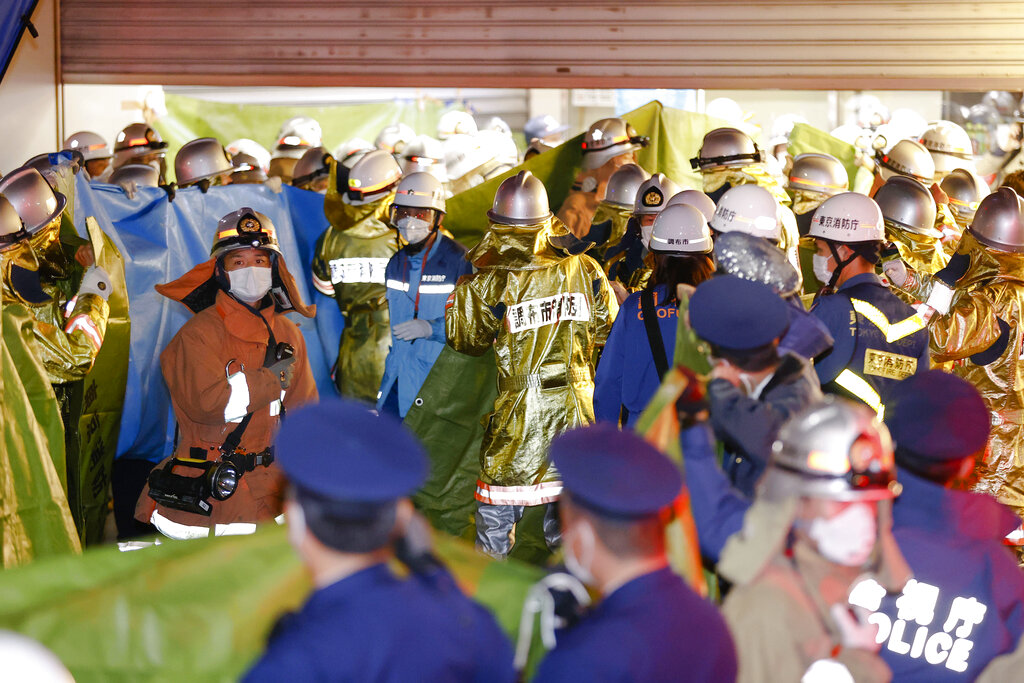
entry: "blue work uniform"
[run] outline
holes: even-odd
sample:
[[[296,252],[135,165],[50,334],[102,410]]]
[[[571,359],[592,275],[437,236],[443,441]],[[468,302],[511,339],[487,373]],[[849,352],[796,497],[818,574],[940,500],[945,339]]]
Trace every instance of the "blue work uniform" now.
[[[467,250],[454,240],[440,233],[436,233],[435,241],[414,253],[406,247],[398,251],[388,262],[385,272],[387,298],[391,326],[417,318],[429,322],[432,332],[430,336],[409,341],[392,337],[391,347],[387,356],[377,406],[378,410],[387,410],[403,418],[413,404],[426,378],[445,345],[445,304],[459,277],[472,272],[472,266],[466,258]]]
[[[641,308],[641,291],[630,295],[623,303],[608,338],[595,374],[594,411],[597,420],[618,424],[622,407],[627,411],[622,422],[623,426],[635,421],[647,405],[661,383],[654,361]],[[672,365],[678,321],[678,303],[667,303],[668,294],[666,285],[656,285],[653,290],[656,313],[667,360]]]
[[[945,489],[901,468],[898,479],[904,487],[893,508],[893,531],[899,548],[912,570],[916,584],[904,589],[904,596],[887,596],[874,620],[882,619],[880,635],[887,637],[879,652],[892,670],[894,681],[937,683],[974,680],[995,656],[1012,652],[1024,632],[1024,575],[1010,550],[1001,542],[1004,535],[1019,525],[1014,513],[985,494]]]
[[[702,599],[668,568],[663,568],[631,580],[603,599],[597,607],[572,627],[557,634],[557,646],[540,662],[534,683],[578,681],[626,682],[647,681],[681,681],[727,683],[736,680],[737,662],[733,641],[723,618],[712,604]]]
[[[377,564],[314,592],[298,613],[282,619],[271,638],[266,652],[243,680],[249,683],[267,681],[365,681],[405,683],[409,681],[515,681],[510,645],[490,614],[460,592],[450,575],[442,569],[426,577],[397,578],[385,564]]]
[[[909,376],[929,369],[929,338],[925,322],[910,306],[897,298],[874,273],[863,273],[850,278],[839,287],[834,294],[820,297],[810,311],[828,327],[834,339],[833,349],[816,360],[815,367],[823,391],[858,399],[879,412],[882,405],[881,400],[896,382]]]

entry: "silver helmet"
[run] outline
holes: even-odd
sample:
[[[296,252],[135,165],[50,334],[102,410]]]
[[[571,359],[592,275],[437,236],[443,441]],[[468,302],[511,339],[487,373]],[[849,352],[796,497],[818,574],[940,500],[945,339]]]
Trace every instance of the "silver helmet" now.
[[[724,127],[710,131],[704,136],[701,147],[696,158],[690,160],[692,168],[707,171],[720,168],[735,167],[740,167],[764,161],[764,155],[753,140],[745,133],[735,128]]]
[[[1024,201],[1012,188],[1000,187],[981,201],[974,218],[968,230],[980,243],[997,250],[1024,254]],[[0,193],[4,188],[0,187]]]
[[[445,163],[444,145],[438,140],[421,134],[408,144],[403,151],[401,164],[404,175],[420,172],[427,172],[434,176],[442,183],[449,181]]]
[[[211,257],[218,258],[233,250],[252,248],[264,249],[281,254],[274,224],[269,217],[248,207],[243,207],[225,215],[219,220],[211,250]]]
[[[0,180],[0,194],[4,195],[19,216],[27,235],[32,235],[59,219],[67,203],[66,197],[53,189],[36,169],[31,167],[22,167],[9,173]]]
[[[346,201],[354,203],[368,203],[388,193],[399,181],[401,177],[401,169],[392,154],[382,150],[373,150],[362,156],[350,169],[347,179],[348,187],[345,197]]]
[[[971,224],[981,200],[990,193],[990,188],[984,180],[971,170],[964,168],[958,168],[953,170],[941,181],[940,186],[949,198],[949,207],[959,225],[964,226]]]
[[[888,430],[875,413],[865,406],[832,395],[794,414],[782,427],[773,445],[769,465],[759,485],[758,496],[771,502],[796,497],[803,497],[841,501],[875,501],[895,498],[900,486],[896,483],[893,447]]]
[[[28,236],[28,233],[17,211],[7,199],[4,195],[0,194],[0,251],[4,250],[14,243],[19,241]]]
[[[710,221],[714,215],[716,207],[715,202],[706,194],[699,190],[691,189],[687,189],[679,192],[672,196],[667,203],[666,208],[677,205],[689,205],[698,209],[704,216],[707,221]]]
[[[241,152],[232,155],[232,162],[233,170],[231,174],[231,178],[232,184],[259,184],[267,181],[268,177],[258,158],[251,155],[245,152]]]
[[[689,205],[680,204],[666,207],[655,219],[648,246],[651,252],[657,254],[681,256],[696,254],[705,254],[711,252],[713,247],[710,231],[704,215],[696,208]]]
[[[291,185],[307,190],[317,179],[328,177],[330,169],[329,163],[332,157],[321,145],[308,149],[293,167]]]
[[[230,173],[233,169],[230,159],[223,147],[215,138],[206,137],[193,140],[182,146],[176,154],[174,164],[176,181],[179,186],[186,187],[220,175]]]
[[[530,172],[524,170],[502,182],[495,194],[492,209],[487,212],[487,216],[495,223],[505,225],[535,225],[545,221],[551,217],[546,189],[541,181]]]
[[[415,172],[403,177],[397,188],[395,197],[393,201],[393,206],[432,209],[441,213],[445,213],[445,207],[444,188],[441,182],[432,174],[425,172]]]
[[[409,125],[402,123],[395,123],[384,127],[377,136],[374,142],[374,147],[396,155],[401,156],[405,148],[416,136],[415,132]]]
[[[97,134],[89,131],[80,131],[70,136],[65,140],[64,145],[65,150],[77,151],[81,153],[84,161],[88,161],[102,159],[110,159],[113,155],[108,144],[104,138]]]
[[[921,143],[915,140],[905,139],[897,142],[887,153],[880,150],[876,153],[876,163],[879,168],[879,174],[884,181],[894,175],[901,175],[909,177],[925,185],[931,185],[935,174],[935,165],[930,153]]]
[[[280,157],[298,159],[310,148],[322,145],[322,130],[320,124],[314,119],[304,116],[298,116],[289,119],[283,123],[277,137],[277,141],[274,152],[274,157]]]
[[[830,196],[847,191],[849,183],[848,172],[841,162],[832,155],[819,153],[807,153],[796,156],[789,174],[787,187],[792,190],[800,190]]]
[[[128,125],[116,136],[114,146],[114,164],[115,168],[126,163],[131,163],[131,159],[142,157],[152,154],[157,155],[161,158],[165,155],[168,144],[164,141],[156,130],[144,123],[134,123]]]
[[[625,164],[616,170],[610,177],[606,186],[605,195],[602,201],[617,207],[628,209],[632,209],[640,186],[651,177],[644,169],[635,164]]]
[[[667,205],[670,198],[681,191],[681,187],[662,173],[656,173],[640,185],[637,191],[633,207],[634,215],[655,215],[660,213]]]
[[[943,234],[935,226],[937,210],[935,201],[930,191],[918,182],[904,176],[893,176],[877,190],[874,199],[882,212],[884,222],[887,227],[937,239]]]
[[[132,181],[137,187],[157,187],[159,184],[159,172],[153,167],[147,164],[126,164],[112,173],[109,179],[109,183],[121,185]]]
[[[582,141],[583,165],[584,169],[595,169],[601,167],[610,160],[617,156],[633,152],[646,146],[649,142],[648,138],[638,135],[636,130],[625,120],[618,118],[608,118],[599,120],[590,126]]]

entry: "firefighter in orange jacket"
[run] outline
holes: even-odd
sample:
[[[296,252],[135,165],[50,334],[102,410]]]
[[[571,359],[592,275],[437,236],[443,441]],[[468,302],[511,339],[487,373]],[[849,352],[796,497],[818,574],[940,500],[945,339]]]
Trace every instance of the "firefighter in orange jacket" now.
[[[216,535],[251,532],[256,522],[272,519],[282,513],[283,480],[273,460],[272,438],[286,409],[318,400],[300,329],[282,313],[293,310],[310,318],[316,309],[302,301],[281,254],[273,224],[267,216],[244,207],[220,219],[210,259],[173,282],[156,287],[163,295],[182,302],[195,314],[173,338],[161,355],[161,367],[171,396],[179,430],[176,453],[155,468],[136,508],[136,519],[153,524],[163,534],[175,538],[206,536],[212,526]]]

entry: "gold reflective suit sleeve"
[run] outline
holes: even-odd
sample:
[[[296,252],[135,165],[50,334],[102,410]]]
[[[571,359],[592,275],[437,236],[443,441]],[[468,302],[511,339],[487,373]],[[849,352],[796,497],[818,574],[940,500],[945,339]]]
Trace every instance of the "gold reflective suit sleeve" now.
[[[480,290],[488,291],[487,282],[494,275],[485,272],[475,274],[458,284],[452,294],[450,305],[446,307],[445,324],[447,343],[455,350],[468,355],[481,356],[493,343],[502,323],[501,319],[496,317],[490,307],[500,302],[489,302],[484,300]]]
[[[997,320],[997,309],[994,301],[985,291],[975,290],[962,295],[948,315],[935,317],[930,324],[931,354],[934,362],[944,362],[965,358],[988,349],[999,337],[1001,332]]]
[[[79,296],[70,316],[64,321],[62,309],[56,298],[50,305],[31,308],[36,321],[33,326],[34,346],[49,376],[51,383],[59,384],[83,379],[91,369],[102,342],[109,314],[109,304],[101,297],[92,293]]]
[[[593,274],[595,285],[594,319],[596,326],[594,341],[596,346],[603,346],[606,342],[619,309],[617,300],[603,271],[597,263],[593,262]]]

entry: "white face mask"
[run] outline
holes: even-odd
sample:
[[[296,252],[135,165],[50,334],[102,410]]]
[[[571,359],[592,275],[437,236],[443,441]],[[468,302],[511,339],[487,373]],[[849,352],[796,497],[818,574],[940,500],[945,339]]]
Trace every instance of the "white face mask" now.
[[[573,528],[571,533],[563,539],[564,560],[567,571],[583,583],[592,586],[597,583],[591,571],[593,559],[595,538],[593,529],[589,522],[581,519]],[[582,547],[581,554],[577,556],[574,550],[574,541],[578,538]]]
[[[828,264],[830,257],[817,254],[812,255],[812,266],[815,277],[823,284],[827,285],[831,280],[833,273]]]
[[[816,542],[820,555],[837,564],[854,567],[862,566],[870,557],[877,542],[877,520],[873,506],[868,503],[856,503],[850,505],[840,513],[829,519],[817,518],[812,521],[808,529],[808,535]]]
[[[406,216],[401,218],[396,222],[396,226],[403,240],[410,244],[418,244],[429,237],[432,226],[430,222],[411,216]]]
[[[269,267],[251,266],[227,272],[230,285],[230,290],[239,300],[252,304],[262,300],[272,286],[272,269]]]

